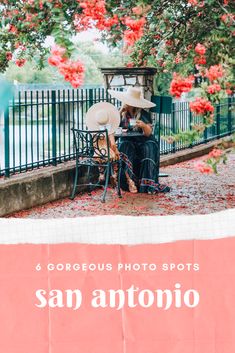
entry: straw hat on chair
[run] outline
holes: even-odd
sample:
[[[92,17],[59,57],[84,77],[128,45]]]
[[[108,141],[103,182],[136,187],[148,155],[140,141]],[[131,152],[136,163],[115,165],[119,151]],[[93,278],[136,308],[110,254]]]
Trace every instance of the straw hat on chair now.
[[[95,104],[87,111],[86,118],[86,124],[88,128],[88,130],[103,130],[107,129],[109,135],[114,133],[117,129],[119,127],[120,121],[120,115],[118,110],[115,106],[110,103],[105,102],[101,102],[96,104]]]
[[[88,130],[93,131],[98,131],[107,130],[109,137],[109,146],[110,144],[110,139],[115,137],[109,135],[113,135],[118,128],[120,123],[120,114],[118,110],[115,106],[110,103],[104,102],[99,102],[101,103],[94,104],[88,111],[86,115],[86,123]],[[101,135],[97,141],[97,147],[101,149],[107,149],[107,142],[104,136]],[[117,154],[117,148],[114,149],[116,145],[110,148],[110,159],[114,161],[119,158],[119,154]]]

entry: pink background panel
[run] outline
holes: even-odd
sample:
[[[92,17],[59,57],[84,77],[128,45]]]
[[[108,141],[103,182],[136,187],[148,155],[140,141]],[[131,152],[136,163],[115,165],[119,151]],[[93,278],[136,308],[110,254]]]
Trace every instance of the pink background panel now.
[[[235,237],[218,240],[194,241],[180,241],[175,243],[131,246],[67,244],[45,245],[0,245],[0,352],[5,353],[201,353],[235,353],[235,256]],[[183,307],[179,309],[173,307],[166,311],[155,307],[147,308],[125,308],[119,311],[111,308],[92,308],[90,304],[92,289],[128,289],[132,284],[142,289],[174,289],[174,283],[180,283],[183,291],[194,287],[200,294],[200,304],[194,309]],[[49,263],[112,263],[114,267],[119,263],[155,263],[159,266],[163,263],[199,263],[200,271],[166,272],[159,270],[154,272],[146,271],[119,273],[115,270],[108,272],[48,272],[45,266]],[[83,294],[82,307],[76,311],[66,308],[47,308],[40,309],[35,306],[36,301],[35,292],[38,288],[47,289],[81,289]],[[38,272],[34,269],[39,262],[42,266],[42,270]]]

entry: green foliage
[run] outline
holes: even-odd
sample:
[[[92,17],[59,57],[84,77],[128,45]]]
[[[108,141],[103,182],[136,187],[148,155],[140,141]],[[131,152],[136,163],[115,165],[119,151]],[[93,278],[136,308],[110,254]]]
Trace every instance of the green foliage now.
[[[131,18],[135,20],[145,16],[146,22],[142,38],[137,40],[133,48],[128,47],[126,54],[128,60],[129,54],[135,66],[143,66],[148,65],[155,66],[158,70],[156,85],[158,92],[165,94],[169,87],[169,78],[172,71],[179,71],[183,76],[194,72],[194,49],[197,43],[203,43],[207,49],[206,58],[208,66],[220,63],[224,64],[231,72],[234,65],[234,20],[231,16],[235,10],[235,2],[231,0],[225,5],[222,0],[198,0],[199,5],[191,5],[189,0],[141,0],[137,1],[131,0],[106,0],[107,13],[103,17],[112,18],[114,14],[119,17],[118,23],[103,31],[103,37],[109,45],[113,46],[120,50],[123,45],[123,34],[128,28],[122,18]],[[29,2],[17,0],[9,0],[0,6],[0,72],[4,72],[10,63],[6,58],[6,52],[14,52],[14,59],[26,58],[28,60],[36,57],[38,62],[38,68],[43,68],[43,63],[48,54],[48,49],[43,45],[49,34],[55,38],[56,43],[67,48],[68,57],[77,51],[71,38],[79,31],[86,28],[86,24],[82,21],[80,30],[76,29],[75,19],[77,15],[81,15],[83,11],[79,1],[67,0],[35,1]],[[97,65],[96,59],[88,60],[91,67],[86,75],[95,81],[92,76]],[[136,15],[132,9],[137,6],[141,6],[147,9],[144,15]],[[15,49],[20,44],[26,47],[25,51]],[[111,63],[115,62],[115,56],[109,61],[105,59],[104,62]],[[94,28],[98,22],[94,20]],[[10,31],[10,26],[16,27]],[[203,7],[198,6],[203,2]]]
[[[235,28],[233,23],[228,25],[222,20],[222,16],[235,11],[235,5],[234,1],[229,1],[227,6],[223,6],[223,2],[215,0],[204,0],[204,7],[195,6],[191,6],[187,0],[174,0],[167,1],[163,0],[143,1],[126,1],[124,3],[121,1],[112,2],[113,7],[122,6],[123,12],[127,15],[133,17],[132,8],[138,5],[150,5],[151,7],[147,15],[147,22],[145,28],[145,35],[136,43],[131,56],[136,66],[142,66],[145,60],[150,64],[156,66],[160,72],[177,70],[183,74],[188,73],[193,71],[194,64],[193,59],[193,50],[198,43],[204,43],[208,49],[207,62],[208,65],[216,64],[220,62],[226,62],[231,68],[234,55],[234,41],[233,32]],[[117,36],[116,29],[113,29],[113,37]],[[175,61],[178,56],[179,60]]]
[[[32,66],[35,65],[35,62],[28,62],[24,65],[25,66],[20,68],[15,65],[13,64],[15,63],[10,63],[9,67],[5,73],[5,77],[10,81],[16,80],[17,82],[22,83],[50,83],[56,81],[55,72],[53,73],[54,70],[48,67],[41,70],[38,70]]]
[[[168,136],[162,137],[164,140],[171,144],[174,143],[180,142],[184,144],[191,145],[193,145],[193,143],[201,139],[202,137],[202,133],[195,130],[190,130],[186,131],[180,131],[176,134],[172,134]]]

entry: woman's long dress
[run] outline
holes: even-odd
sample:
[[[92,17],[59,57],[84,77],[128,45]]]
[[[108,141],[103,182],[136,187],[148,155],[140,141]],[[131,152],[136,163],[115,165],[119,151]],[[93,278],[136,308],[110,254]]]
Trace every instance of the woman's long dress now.
[[[124,190],[128,190],[128,186],[126,176],[126,172],[135,183],[140,193],[152,193],[162,191],[165,186],[161,186],[158,181],[159,173],[159,163],[160,157],[159,144],[153,135],[148,137],[144,136],[132,137],[127,137],[121,138],[119,149],[122,161],[121,182],[121,188]],[[150,114],[146,111],[142,109],[139,119],[148,124],[152,124],[152,120]],[[120,126],[127,129],[131,118],[130,114],[127,114],[121,121]]]

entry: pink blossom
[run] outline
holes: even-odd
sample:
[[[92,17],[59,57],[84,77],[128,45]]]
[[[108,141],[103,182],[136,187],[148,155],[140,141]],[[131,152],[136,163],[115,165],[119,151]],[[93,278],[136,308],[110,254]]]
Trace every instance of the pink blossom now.
[[[16,59],[15,62],[15,64],[19,67],[25,66],[24,65],[26,61],[26,59]]]
[[[133,46],[137,40],[138,40],[143,36],[144,30],[144,26],[146,22],[146,19],[143,17],[138,20],[135,20],[129,17],[126,17],[124,23],[128,29],[124,31],[124,40],[128,45]]]
[[[126,62],[126,67],[130,68],[134,67],[134,63],[132,62],[128,62],[127,64]]]
[[[65,56],[66,52],[66,49],[56,45],[52,47],[51,51],[52,55],[48,59],[48,63],[53,66],[57,67],[61,75],[63,75],[65,80],[71,83],[71,84],[74,88],[78,88],[82,83],[83,81],[85,68],[81,61],[77,60],[78,61],[73,61],[69,59]]]
[[[223,77],[225,72],[224,71],[224,70],[221,64],[217,65],[214,65],[209,68],[209,70],[206,70],[206,75],[205,75],[210,81],[214,81],[218,79]]]
[[[209,158],[213,158],[217,159],[221,157],[223,155],[223,151],[219,149],[215,148],[217,149],[214,149],[210,152],[208,156]]]
[[[210,94],[215,94],[217,92],[221,91],[221,87],[220,85],[215,83],[216,84],[209,85],[207,88],[207,92]]]
[[[192,0],[188,0],[188,3],[192,5],[193,6],[203,7],[204,5],[204,1]]]
[[[176,98],[180,98],[183,92],[190,92],[193,86],[193,84],[194,78],[190,76],[185,78],[181,77],[179,74],[175,73],[173,75],[173,79],[170,86],[170,94],[176,97]]]
[[[233,91],[230,89],[226,89],[226,93],[229,95],[232,95]]]
[[[142,15],[143,11],[143,7],[139,6],[134,7],[132,8],[132,12],[136,15]]]
[[[53,45],[51,49],[51,54],[57,56],[62,56],[66,53],[66,49],[58,45]]]
[[[8,61],[12,60],[12,58],[13,56],[11,52],[7,52],[6,54],[6,58]]]
[[[190,109],[192,112],[198,115],[205,115],[209,112],[213,113],[214,112],[214,108],[210,101],[205,98],[197,97],[195,100],[189,103]]]
[[[199,56],[196,56],[194,59],[194,63],[200,65],[205,65],[206,63],[206,57],[203,55]]]
[[[213,172],[213,168],[209,165],[204,162],[200,161],[196,163],[195,164],[195,169],[204,174],[212,174]]]
[[[195,52],[200,55],[205,55],[206,51],[206,47],[203,45],[199,43],[198,43],[195,48]]]
[[[53,55],[54,56],[49,57],[48,59],[48,63],[53,66],[59,66],[62,62],[61,57]]]
[[[18,33],[18,32],[17,28],[13,25],[11,24],[9,28],[9,32],[16,34]]]

